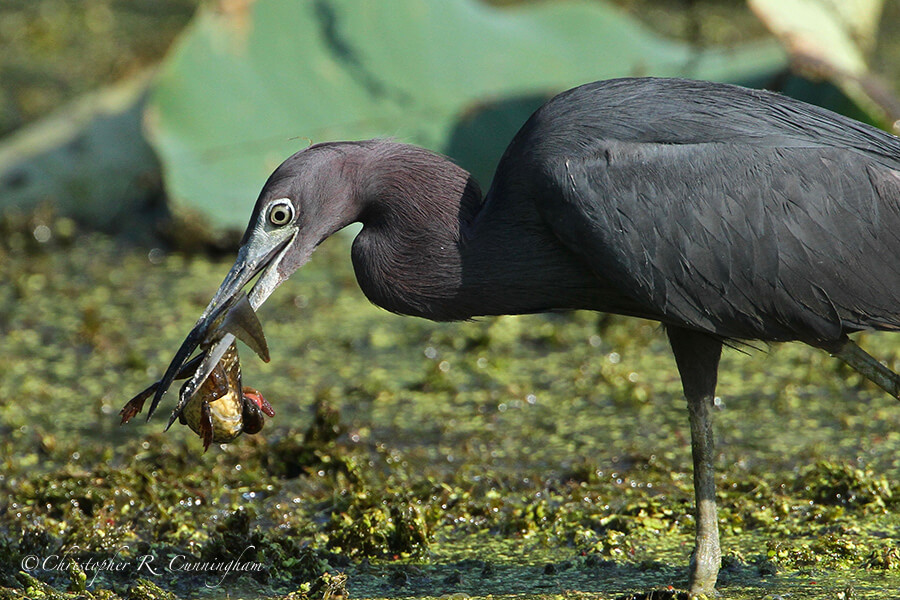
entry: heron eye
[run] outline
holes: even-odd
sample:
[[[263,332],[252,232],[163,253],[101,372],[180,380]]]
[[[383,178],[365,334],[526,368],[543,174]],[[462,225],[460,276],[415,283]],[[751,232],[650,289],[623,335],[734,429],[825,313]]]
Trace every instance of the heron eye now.
[[[274,204],[270,209],[268,215],[268,219],[271,224],[277,226],[283,226],[290,222],[293,218],[294,210],[292,204],[288,201],[284,200]]]

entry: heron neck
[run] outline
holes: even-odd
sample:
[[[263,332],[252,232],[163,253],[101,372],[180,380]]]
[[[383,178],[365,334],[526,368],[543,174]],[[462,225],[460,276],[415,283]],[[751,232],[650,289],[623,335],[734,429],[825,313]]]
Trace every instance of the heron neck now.
[[[520,314],[570,308],[594,308],[601,303],[596,297],[597,279],[583,263],[560,244],[542,221],[529,190],[519,188],[489,195],[483,203],[479,188],[467,172],[442,157],[412,146],[394,145],[361,171],[369,175],[361,217],[363,228],[354,243],[352,257],[360,287],[373,303],[394,312],[437,320],[460,320],[482,315]]]
[[[353,243],[352,260],[360,287],[373,303],[394,312],[439,320],[467,318],[452,307],[462,285],[461,232],[477,213],[482,197],[478,185],[467,172],[443,157],[417,147],[385,142],[370,152],[360,170],[361,208],[360,220],[364,227]]]

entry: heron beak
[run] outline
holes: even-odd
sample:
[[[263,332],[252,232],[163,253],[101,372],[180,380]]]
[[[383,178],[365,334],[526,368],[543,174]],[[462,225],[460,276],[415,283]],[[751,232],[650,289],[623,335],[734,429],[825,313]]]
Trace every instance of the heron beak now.
[[[255,312],[285,278],[279,271],[278,266],[297,234],[296,228],[267,232],[258,228],[248,236],[240,249],[235,263],[177,352],[156,388],[148,414],[148,421],[162,397],[171,385],[179,371],[199,346],[205,346],[205,355],[191,378],[181,389],[181,398],[169,422],[169,426],[174,422],[186,402],[207,378],[235,338],[241,339],[265,361],[269,360],[267,344]],[[258,274],[259,276],[249,295],[241,292]]]

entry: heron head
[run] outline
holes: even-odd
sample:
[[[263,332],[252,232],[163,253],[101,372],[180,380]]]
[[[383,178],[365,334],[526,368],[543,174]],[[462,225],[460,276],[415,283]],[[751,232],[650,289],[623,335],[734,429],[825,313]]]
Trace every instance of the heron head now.
[[[161,381],[149,411],[151,415],[162,395],[171,384],[176,374],[200,345],[206,350],[206,356],[187,385],[188,395],[205,380],[235,336],[246,343],[267,361],[268,355],[261,327],[252,327],[255,317],[246,314],[246,302],[239,302],[245,287],[256,279],[249,293],[249,306],[256,311],[275,289],[307,262],[317,246],[332,234],[358,219],[360,211],[358,205],[357,153],[352,143],[332,143],[312,146],[290,157],[275,170],[262,189],[241,242],[236,261],[175,356]]]

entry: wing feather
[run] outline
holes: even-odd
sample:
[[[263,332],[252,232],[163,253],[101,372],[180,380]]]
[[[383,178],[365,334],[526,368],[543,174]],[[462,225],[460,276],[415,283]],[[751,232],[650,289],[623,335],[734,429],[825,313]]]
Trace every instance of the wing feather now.
[[[596,140],[591,151],[565,157],[564,164],[546,165],[552,171],[565,171],[566,186],[541,200],[538,207],[558,238],[592,267],[598,277],[628,293],[645,313],[659,315],[660,320],[732,338],[825,342],[862,328],[900,328],[900,175],[889,167],[838,147],[797,145],[785,147],[733,142],[674,144]]]

